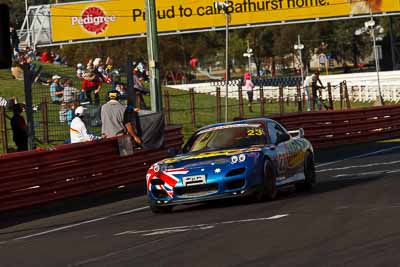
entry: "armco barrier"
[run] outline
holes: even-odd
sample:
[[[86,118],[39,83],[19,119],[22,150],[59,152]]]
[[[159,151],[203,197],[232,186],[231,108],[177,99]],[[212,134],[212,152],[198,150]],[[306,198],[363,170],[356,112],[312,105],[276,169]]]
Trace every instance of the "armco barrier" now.
[[[106,139],[96,142],[91,142],[58,146],[52,150],[38,150],[0,155],[0,211],[9,210],[69,197],[102,190],[133,183],[144,183],[146,171],[151,164],[167,156],[167,148],[180,148],[183,142],[183,137],[181,133],[181,126],[170,126],[166,128],[164,148],[159,150],[136,150],[133,155],[123,157],[119,156],[118,139]]]
[[[400,105],[387,106],[366,108],[354,109],[343,111],[309,112],[305,113],[295,113],[282,116],[270,116],[281,123],[290,130],[303,128],[305,132],[305,137],[311,141],[314,147],[318,148],[329,147],[347,144],[381,140],[391,138],[400,137]]]
[[[111,188],[132,183],[144,183],[145,173],[150,164],[167,156],[167,148],[180,148],[183,140],[180,126],[171,126],[166,129],[165,144],[162,150],[139,150],[130,156],[122,157],[118,154],[118,139],[108,139],[93,143],[94,142],[58,146],[55,150],[32,151],[0,155],[0,211],[18,208]],[[305,129],[305,137],[310,140],[315,148],[319,148],[391,138],[400,137],[400,106],[386,106],[343,111],[334,111],[297,113],[281,116],[269,116],[280,122],[290,130],[301,128]]]

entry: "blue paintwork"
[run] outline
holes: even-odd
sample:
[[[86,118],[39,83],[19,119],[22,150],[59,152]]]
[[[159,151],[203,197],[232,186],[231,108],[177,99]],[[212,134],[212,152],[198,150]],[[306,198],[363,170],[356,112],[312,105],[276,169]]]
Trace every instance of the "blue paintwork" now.
[[[183,168],[188,171],[187,173],[174,175],[178,180],[173,192],[172,196],[157,197],[155,193],[158,187],[152,184],[148,191],[148,197],[150,202],[157,205],[171,205],[185,203],[201,202],[206,200],[241,196],[253,193],[259,187],[263,184],[264,163],[267,158],[272,162],[275,172],[277,186],[280,186],[298,181],[304,180],[304,156],[306,151],[313,153],[312,145],[306,139],[298,137],[291,137],[288,141],[278,144],[257,145],[246,148],[238,149],[221,150],[209,152],[196,152],[177,155],[176,157],[165,159],[155,164],[164,170],[179,169]],[[183,176],[206,175],[206,184],[211,184],[215,183],[218,185],[216,190],[201,192],[195,195],[191,194],[176,194],[180,190],[191,189],[183,184]],[[262,118],[258,119],[254,119],[209,125],[198,130],[194,135],[195,136],[198,132],[216,127],[234,124],[253,123],[260,123],[264,125],[264,131],[268,134],[267,123],[272,122],[277,123],[271,119]],[[244,185],[231,189],[226,188],[226,183],[231,181],[244,179]],[[244,154],[247,158],[242,162],[232,163],[231,156],[238,156]],[[241,169],[245,169],[243,173],[227,177],[228,173],[233,170]]]

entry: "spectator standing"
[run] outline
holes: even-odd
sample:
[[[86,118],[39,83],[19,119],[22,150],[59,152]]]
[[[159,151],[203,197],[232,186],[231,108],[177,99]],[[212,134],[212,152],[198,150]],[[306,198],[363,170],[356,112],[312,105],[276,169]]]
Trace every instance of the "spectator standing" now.
[[[19,51],[19,45],[20,41],[16,30],[15,29],[13,25],[10,25],[10,35],[11,47],[12,47],[14,51]]]
[[[73,88],[72,82],[70,79],[66,79],[65,83],[64,84],[64,89],[63,100],[65,103],[69,103],[74,102],[78,100],[78,91],[74,86]]]
[[[86,126],[84,122],[84,119],[87,114],[87,109],[81,106],[78,106],[75,110],[75,117],[72,121],[70,127],[70,133],[71,143],[76,143],[90,141],[97,140],[100,138],[96,136],[91,134],[88,134]]]
[[[108,92],[109,101],[102,106],[101,110],[102,132],[102,136],[109,138],[120,135],[126,133],[126,129],[124,123],[124,115],[126,108],[118,101],[120,95],[117,90],[113,90]]]
[[[311,84],[313,101],[312,106],[313,104],[313,110],[315,110],[315,107],[316,103],[319,107],[321,104],[318,97],[318,91],[319,89],[324,87],[319,77],[320,75],[320,71],[318,70],[317,69],[311,77]]]
[[[78,63],[76,67],[76,76],[77,78],[82,80],[83,78],[84,72],[83,68],[83,64],[82,63]]]
[[[82,92],[84,92],[86,97],[86,100],[92,103],[92,95],[91,97],[92,91],[94,94],[95,102],[96,106],[100,104],[100,100],[99,93],[102,86],[102,84],[100,80],[95,74],[93,71],[89,71],[84,74],[84,79],[82,83]]]
[[[14,115],[11,119],[11,124],[13,135],[13,140],[17,147],[17,151],[24,151],[28,150],[28,139],[27,128],[26,123],[24,117],[20,114],[23,112],[24,108],[22,104],[15,104],[13,110]]]
[[[138,116],[139,109],[134,109],[130,106],[128,106],[125,111],[124,116],[124,124],[128,133],[133,139],[137,145],[142,145],[142,141],[138,134],[137,130],[137,126]]]
[[[57,75],[53,75],[52,78],[52,82],[50,86],[50,94],[52,102],[52,103],[57,104],[61,103],[63,100],[63,88],[60,84],[60,81],[61,77]]]
[[[244,87],[246,91],[248,96],[248,100],[249,102],[248,104],[249,112],[253,112],[252,106],[253,100],[253,90],[255,86],[254,85],[251,80],[251,74],[247,72],[246,72],[244,76],[245,80]]]
[[[139,97],[140,104],[140,108],[143,109],[147,109],[147,107],[145,103],[143,95],[149,93],[149,90],[144,87],[144,78],[142,77],[138,77],[137,73],[138,72],[134,71],[133,80],[134,87],[137,92],[139,92],[140,93],[136,95]]]
[[[67,112],[66,113],[66,117],[67,123],[70,127],[72,121],[74,117],[74,112],[77,105],[77,104],[73,102],[73,103],[68,104]]]

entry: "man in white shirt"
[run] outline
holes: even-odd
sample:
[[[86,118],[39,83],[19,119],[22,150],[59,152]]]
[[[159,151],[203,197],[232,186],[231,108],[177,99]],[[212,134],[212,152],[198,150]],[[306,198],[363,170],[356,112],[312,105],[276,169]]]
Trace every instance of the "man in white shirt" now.
[[[76,143],[90,141],[97,140],[101,138],[91,134],[88,134],[86,126],[83,120],[87,112],[87,109],[81,106],[78,106],[75,110],[75,117],[72,121],[70,127],[70,133],[71,143]]]

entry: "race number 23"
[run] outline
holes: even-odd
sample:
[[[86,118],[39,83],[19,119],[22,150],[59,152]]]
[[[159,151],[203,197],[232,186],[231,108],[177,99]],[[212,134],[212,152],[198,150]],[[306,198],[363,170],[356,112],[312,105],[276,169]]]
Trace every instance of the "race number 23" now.
[[[259,136],[263,135],[263,133],[262,129],[248,129],[247,131],[247,135],[249,136],[253,136],[255,135]]]

